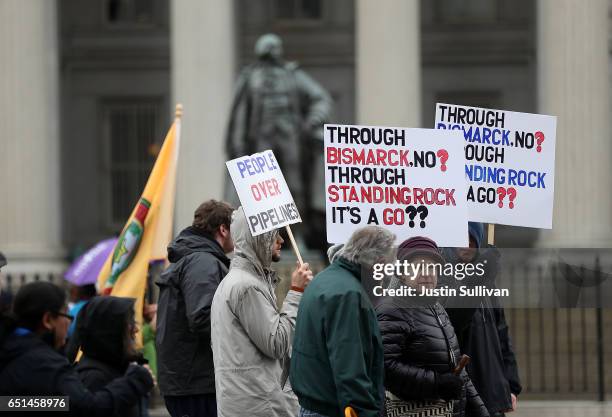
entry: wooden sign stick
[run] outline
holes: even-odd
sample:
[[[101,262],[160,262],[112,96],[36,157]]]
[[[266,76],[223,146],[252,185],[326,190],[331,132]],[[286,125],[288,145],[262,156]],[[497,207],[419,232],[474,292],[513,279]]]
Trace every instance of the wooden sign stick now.
[[[291,229],[289,225],[286,225],[286,230],[290,240],[295,253],[301,267],[303,265],[303,261],[298,247]]]
[[[495,224],[488,223],[488,244],[490,245],[494,245],[494,244]]]

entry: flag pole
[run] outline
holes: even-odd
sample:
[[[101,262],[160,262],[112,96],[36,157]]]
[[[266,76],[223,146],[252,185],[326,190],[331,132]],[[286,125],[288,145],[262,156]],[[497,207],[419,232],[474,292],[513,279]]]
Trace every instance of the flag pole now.
[[[289,225],[286,225],[286,230],[288,234],[290,240],[295,253],[301,267],[303,264],[303,260],[299,250],[299,248],[296,242],[293,234],[291,229]]]

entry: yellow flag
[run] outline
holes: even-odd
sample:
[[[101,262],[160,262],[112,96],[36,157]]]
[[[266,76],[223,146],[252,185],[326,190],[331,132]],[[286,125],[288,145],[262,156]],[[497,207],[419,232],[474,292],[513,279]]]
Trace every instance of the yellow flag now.
[[[99,274],[97,283],[101,293],[107,295],[136,298],[135,316],[140,328],[142,324],[142,316],[149,264],[152,260],[165,259],[165,252],[172,235],[176,170],[179,147],[180,129],[180,114],[181,110],[178,104],[176,119],[167,134],[140,199],[124,227],[113,252],[109,256]],[[140,335],[137,339],[139,347],[142,343]]]

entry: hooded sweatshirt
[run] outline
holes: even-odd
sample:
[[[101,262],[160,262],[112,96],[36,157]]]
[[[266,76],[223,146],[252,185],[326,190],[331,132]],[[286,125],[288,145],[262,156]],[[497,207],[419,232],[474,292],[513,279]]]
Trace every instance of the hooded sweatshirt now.
[[[127,356],[128,321],[133,318],[134,299],[109,296],[93,298],[80,312],[75,335],[79,341],[83,355],[76,367],[80,379],[89,390],[96,391],[115,379],[121,377],[129,366],[129,362],[135,359]],[[118,416],[139,416],[144,415],[143,401],[114,414]]]
[[[273,248],[278,232],[274,231],[252,237],[243,211],[240,207],[233,215],[231,231],[235,247],[235,255],[228,274],[219,286],[213,300],[211,316],[212,326],[212,346],[216,376],[215,381],[218,412],[219,417],[235,417],[247,415],[255,417],[294,417],[298,412],[297,400],[287,382],[289,366],[289,355],[301,293],[292,290],[287,294],[280,312],[277,307],[274,289],[279,280],[271,267]]]
[[[160,291],[158,300],[156,340],[158,380],[161,393],[165,396],[179,396],[209,394],[215,393],[215,381],[210,334],[210,312],[212,300],[217,287],[227,273],[230,262],[219,243],[212,237],[191,226],[181,232],[168,248],[168,258],[172,265],[155,281]]]

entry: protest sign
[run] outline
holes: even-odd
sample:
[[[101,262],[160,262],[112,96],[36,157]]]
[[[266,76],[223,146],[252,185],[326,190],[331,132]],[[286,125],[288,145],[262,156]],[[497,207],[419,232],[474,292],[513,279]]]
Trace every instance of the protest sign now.
[[[325,155],[327,238],[329,243],[344,243],[356,229],[370,225],[378,225],[388,229],[396,235],[399,242],[414,236],[427,236],[442,246],[467,246],[467,212],[462,135],[456,131],[439,131],[431,129],[412,129],[388,127],[341,125],[324,125]]]
[[[226,164],[243,208],[252,235],[256,236],[266,232],[296,223],[301,222],[300,215],[274,154],[271,149],[255,154],[234,159],[226,162]]]
[[[497,110],[438,103],[436,107],[435,129],[460,132],[464,138],[465,152],[465,174],[468,181],[467,195],[469,220],[473,221],[539,228],[552,228],[556,126],[556,117],[544,115]]]

